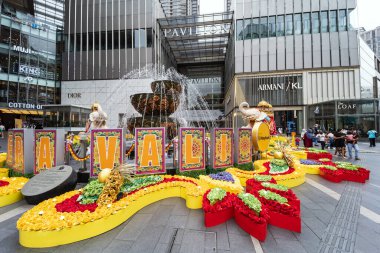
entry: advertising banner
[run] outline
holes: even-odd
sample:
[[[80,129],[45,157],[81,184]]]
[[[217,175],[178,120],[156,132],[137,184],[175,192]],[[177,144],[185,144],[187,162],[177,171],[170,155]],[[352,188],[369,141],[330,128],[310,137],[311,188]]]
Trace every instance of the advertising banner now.
[[[141,175],[146,174],[153,174],[164,173],[166,172],[165,163],[165,128],[135,128],[135,149],[136,173]]]
[[[206,165],[205,162],[205,128],[180,128],[179,135],[179,170],[182,171],[200,170],[204,170]]]
[[[34,137],[34,144],[35,142],[34,150],[34,174],[38,174],[41,171],[49,169],[56,166],[56,140],[57,134],[56,130],[35,130]]]
[[[236,134],[236,138],[235,138],[237,145],[237,149],[235,153],[236,155],[235,162],[238,164],[244,164],[251,163],[252,161],[252,129],[248,128],[241,128],[234,134]]]
[[[215,128],[212,132],[212,143],[211,147],[212,149],[211,153],[212,157],[212,167],[215,169],[224,168],[233,166],[233,143],[234,133],[232,128]]]
[[[123,129],[97,129],[91,131],[91,141],[90,148],[91,152],[90,163],[90,169],[91,177],[97,176],[100,171],[107,168],[112,169],[121,165],[123,161]]]

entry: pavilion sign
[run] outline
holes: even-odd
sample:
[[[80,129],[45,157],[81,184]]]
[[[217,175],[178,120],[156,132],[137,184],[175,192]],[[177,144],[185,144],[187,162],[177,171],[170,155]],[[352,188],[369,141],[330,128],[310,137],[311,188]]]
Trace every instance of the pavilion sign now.
[[[200,26],[184,27],[180,27],[170,28],[164,29],[164,36],[170,38],[175,37],[196,36],[204,36],[211,35],[226,34],[230,33],[230,24],[214,24],[212,25]]]

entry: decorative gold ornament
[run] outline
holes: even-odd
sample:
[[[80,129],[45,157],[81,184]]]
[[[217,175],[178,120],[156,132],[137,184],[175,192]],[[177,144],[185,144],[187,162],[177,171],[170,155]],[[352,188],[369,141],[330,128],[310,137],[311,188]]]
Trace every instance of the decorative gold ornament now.
[[[112,204],[117,198],[117,196],[120,191],[120,189],[124,182],[124,179],[120,172],[119,168],[114,168],[111,172],[108,178],[106,179],[104,188],[103,188],[102,192],[97,201],[97,204],[101,206],[107,206],[108,204]]]
[[[108,168],[107,168],[105,169],[104,169],[99,173],[98,178],[99,182],[104,183],[106,182],[106,180],[110,175],[112,170]]]
[[[284,156],[283,152],[279,151],[275,151],[274,154],[274,158],[277,159],[283,159],[284,157]]]

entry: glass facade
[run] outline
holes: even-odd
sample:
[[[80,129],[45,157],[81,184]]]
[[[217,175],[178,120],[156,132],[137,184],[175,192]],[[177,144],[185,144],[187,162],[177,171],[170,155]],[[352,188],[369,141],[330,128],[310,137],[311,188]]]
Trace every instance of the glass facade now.
[[[273,16],[249,19],[240,19],[236,21],[236,39],[238,40],[255,39],[260,38],[288,36],[293,34],[298,35],[302,34],[334,32],[338,31],[346,31],[352,27],[348,27],[348,17],[347,10],[332,10],[330,11],[310,12]],[[353,10],[349,10],[350,13]]]
[[[12,102],[46,105],[59,103],[60,75],[60,59],[56,56],[61,52],[57,50],[57,31],[55,26],[46,24],[28,14],[17,11],[13,14],[3,11],[1,15],[0,22],[0,85],[1,89],[0,94],[0,105],[7,107],[7,103]]]

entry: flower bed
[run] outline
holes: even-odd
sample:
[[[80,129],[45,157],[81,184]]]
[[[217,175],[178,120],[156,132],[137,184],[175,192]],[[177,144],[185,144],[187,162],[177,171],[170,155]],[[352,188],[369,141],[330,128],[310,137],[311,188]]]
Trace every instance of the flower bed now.
[[[306,152],[307,154],[307,159],[312,160],[327,159],[332,160],[332,154],[326,151],[325,152],[319,151],[321,152],[312,151],[308,151]]]
[[[322,162],[315,160],[302,159],[300,160],[299,161],[298,166],[304,170],[307,174],[311,174],[318,175],[319,173],[320,168],[323,167],[323,162]]]
[[[266,169],[265,167],[261,167],[252,171],[249,171],[241,170],[237,168],[230,168],[225,170],[238,178],[239,178],[240,182],[242,186],[246,186],[246,181],[253,178],[254,176],[258,174],[266,171]]]
[[[5,168],[0,168],[0,178],[7,177],[8,177],[9,173],[9,169]]]
[[[0,153],[0,167],[2,167],[6,164],[7,154],[8,153]]]
[[[208,185],[209,188],[219,188],[223,189],[228,192],[237,194],[243,191],[243,187],[241,186],[240,181],[237,177],[228,172],[222,172],[213,175],[218,175],[213,178],[223,178],[223,175],[224,177],[226,173],[230,174],[229,175],[233,180],[233,182],[232,182],[225,180],[218,180],[211,178],[213,177],[203,175],[199,176],[201,182],[204,184]]]
[[[23,198],[21,192],[22,187],[23,187],[28,180],[27,178],[19,177],[14,177],[10,178],[6,177],[2,177],[0,181],[0,207],[6,206],[14,203],[19,201]]]
[[[251,194],[247,193],[240,193],[236,199],[234,207],[234,214],[236,223],[245,231],[252,236],[261,241],[263,241],[266,239],[267,229],[267,222],[269,219],[269,215],[267,209],[261,205],[260,201]]]
[[[74,242],[90,238],[110,230],[122,223],[142,208],[159,200],[172,197],[181,197],[185,199],[187,207],[191,209],[198,209],[202,207],[202,197],[206,189],[201,184],[199,180],[178,176],[162,176],[163,180],[159,183],[140,188],[132,192],[127,193],[126,196],[110,204],[96,207],[93,211],[89,209],[78,210],[77,203],[71,205],[71,210],[69,207],[69,202],[75,200],[82,191],[75,191],[69,192],[55,198],[44,201],[23,214],[16,224],[20,234],[20,244],[27,247],[37,248],[50,247]]]
[[[235,200],[235,195],[227,192],[222,189],[218,188],[213,189],[208,191],[204,194],[203,199],[203,207],[205,218],[205,226],[208,227],[216,226],[225,222],[232,218],[234,215],[234,207],[233,207]]]
[[[329,167],[328,165],[321,168],[320,169],[319,175],[325,179],[332,182],[337,183],[343,182],[342,181],[343,179],[342,174],[343,176],[343,172],[335,167],[330,165]]]
[[[260,200],[263,205],[268,208],[269,212],[269,224],[285,229],[300,233],[301,231],[301,224],[300,209],[296,207],[293,203],[288,201],[288,199],[272,191],[262,189],[254,194],[260,199]]]

